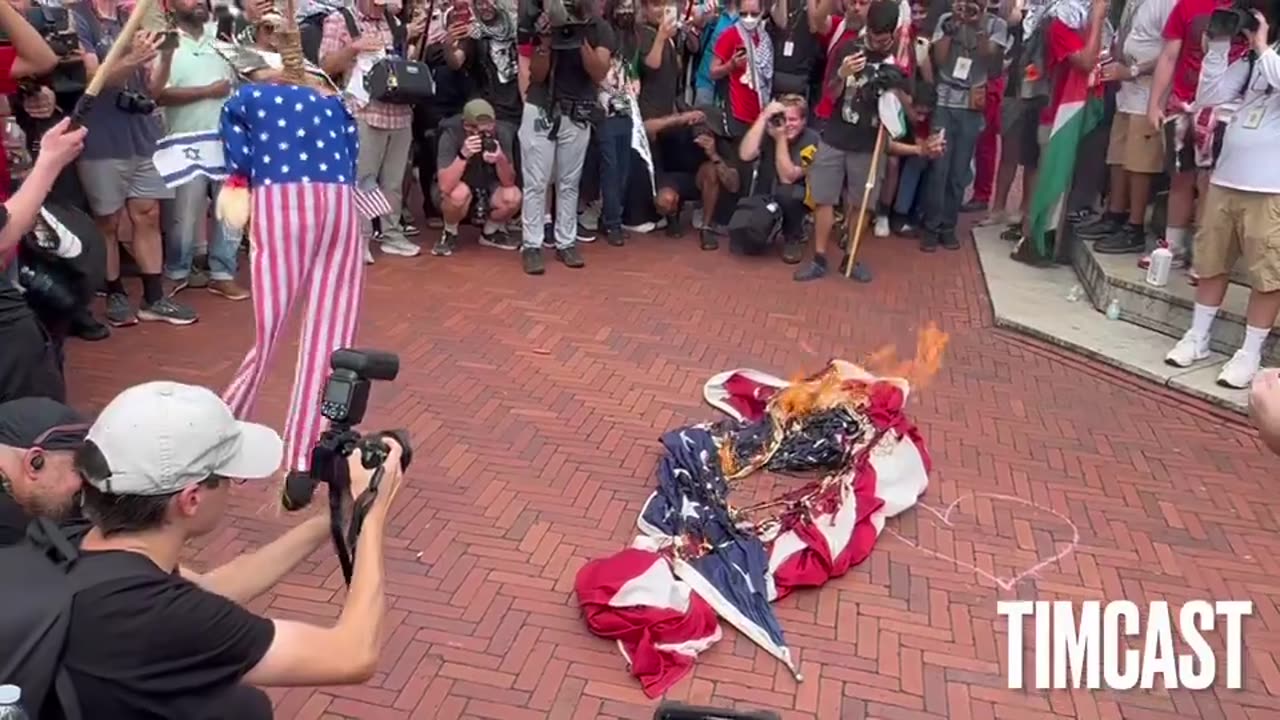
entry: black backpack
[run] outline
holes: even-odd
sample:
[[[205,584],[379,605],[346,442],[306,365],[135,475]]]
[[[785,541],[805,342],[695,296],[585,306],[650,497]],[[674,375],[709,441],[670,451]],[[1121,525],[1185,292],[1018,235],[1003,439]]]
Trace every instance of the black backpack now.
[[[81,565],[79,552],[56,523],[44,518],[31,522],[26,538],[18,544],[0,548],[0,575],[9,579],[0,585],[0,648],[4,649],[0,661],[0,684],[12,684],[21,688],[24,707],[29,717],[38,720],[49,717],[82,720],[80,704],[62,661],[70,620],[73,598],[78,591],[105,581],[133,574],[120,563],[132,560],[117,553],[109,553],[91,563]]]
[[[322,43],[324,25],[329,13],[326,9],[326,11],[316,12],[306,16],[298,23],[301,45],[305,59],[319,67],[320,65],[319,50]],[[348,25],[349,29],[354,23],[349,21]]]

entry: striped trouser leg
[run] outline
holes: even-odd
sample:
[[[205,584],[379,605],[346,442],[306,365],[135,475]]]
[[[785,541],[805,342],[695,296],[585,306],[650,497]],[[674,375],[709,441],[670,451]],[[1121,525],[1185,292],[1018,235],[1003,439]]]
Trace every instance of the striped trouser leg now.
[[[319,210],[314,201],[314,194],[307,192],[302,185],[262,186],[253,190],[250,235],[251,250],[250,257],[252,293],[256,333],[254,344],[245,357],[223,397],[238,418],[248,417],[252,411],[283,328],[291,313],[312,255],[311,248],[315,243],[310,231],[315,215]]]
[[[290,469],[309,470],[310,450],[322,431],[324,420],[320,413],[320,399],[329,370],[329,358],[334,350],[351,346],[354,341],[361,302],[365,268],[360,230],[360,217],[356,209],[351,185],[311,185],[319,191],[320,214],[314,216],[315,228],[308,254],[315,259],[303,279],[300,294],[305,303],[302,332],[285,434]]]

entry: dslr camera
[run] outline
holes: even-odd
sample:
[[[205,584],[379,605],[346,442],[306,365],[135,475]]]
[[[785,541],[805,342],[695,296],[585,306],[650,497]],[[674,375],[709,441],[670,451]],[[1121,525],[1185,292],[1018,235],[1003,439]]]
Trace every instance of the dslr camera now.
[[[115,99],[115,106],[124,113],[138,115],[150,115],[157,110],[158,104],[155,100],[142,93],[131,90],[120,90]]]
[[[356,544],[364,518],[376,496],[390,448],[383,440],[388,437],[395,439],[402,448],[400,466],[406,470],[413,459],[408,436],[405,431],[387,431],[365,436],[355,428],[364,419],[373,380],[391,381],[398,375],[399,361],[396,354],[371,350],[337,349],[330,356],[331,373],[321,394],[320,403],[321,413],[330,423],[311,452],[310,470],[308,474],[294,473],[288,475],[281,496],[282,507],[290,512],[310,505],[317,484],[324,483],[328,488],[332,538],[346,582],[351,582]],[[349,457],[358,452],[362,467],[373,472],[369,487],[355,502],[345,536],[341,525],[346,500],[350,495]]]
[[[520,26],[535,30],[539,17],[545,13],[551,26],[552,48],[558,50],[576,49],[582,46],[584,28],[590,24],[591,8],[587,3],[594,0],[520,0]]]
[[[62,7],[35,6],[27,10],[24,16],[27,21],[40,35],[62,62],[58,64],[49,76],[34,83],[24,83],[21,90],[25,92],[34,92],[39,85],[47,85],[57,94],[82,92],[88,83],[82,62],[68,62],[81,48],[69,11]],[[0,45],[11,45],[10,39],[0,32]]]

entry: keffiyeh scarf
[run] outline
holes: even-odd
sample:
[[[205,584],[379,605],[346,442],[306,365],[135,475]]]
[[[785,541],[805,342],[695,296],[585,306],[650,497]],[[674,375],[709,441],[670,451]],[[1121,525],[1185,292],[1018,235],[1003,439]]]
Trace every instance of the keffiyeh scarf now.
[[[748,31],[739,20],[735,27],[742,37],[746,51],[748,66],[747,71],[750,75],[752,85],[760,99],[761,109],[771,100],[771,95],[774,72],[774,59],[772,41],[762,26],[753,31]]]

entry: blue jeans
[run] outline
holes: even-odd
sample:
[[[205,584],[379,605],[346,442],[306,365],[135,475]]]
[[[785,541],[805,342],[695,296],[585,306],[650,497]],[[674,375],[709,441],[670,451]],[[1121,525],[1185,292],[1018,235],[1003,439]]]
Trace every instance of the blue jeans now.
[[[905,218],[912,218],[918,192],[928,167],[928,161],[924,158],[917,156],[910,156],[902,159],[899,172],[899,187],[895,196],[893,211],[897,216]]]
[[[200,228],[208,222],[209,199],[216,198],[222,184],[202,176],[198,176],[176,189],[173,210],[172,224],[165,236],[165,276],[172,280],[183,281],[190,275]],[[208,251],[211,280],[234,280],[238,267],[237,253],[241,238],[228,232],[223,223],[214,218],[208,240]]]
[[[622,225],[623,203],[626,196],[626,187],[630,172],[631,154],[632,119],[628,117],[609,117],[604,120],[599,129],[600,161],[602,208],[602,222],[605,230],[620,230]]]
[[[975,155],[977,139],[984,125],[982,112],[973,109],[940,107],[935,110],[932,121],[932,130],[945,130],[946,149],[943,156],[933,161],[925,185],[925,200],[924,227],[927,232],[936,234],[954,232],[965,193],[972,179],[972,161]]]

